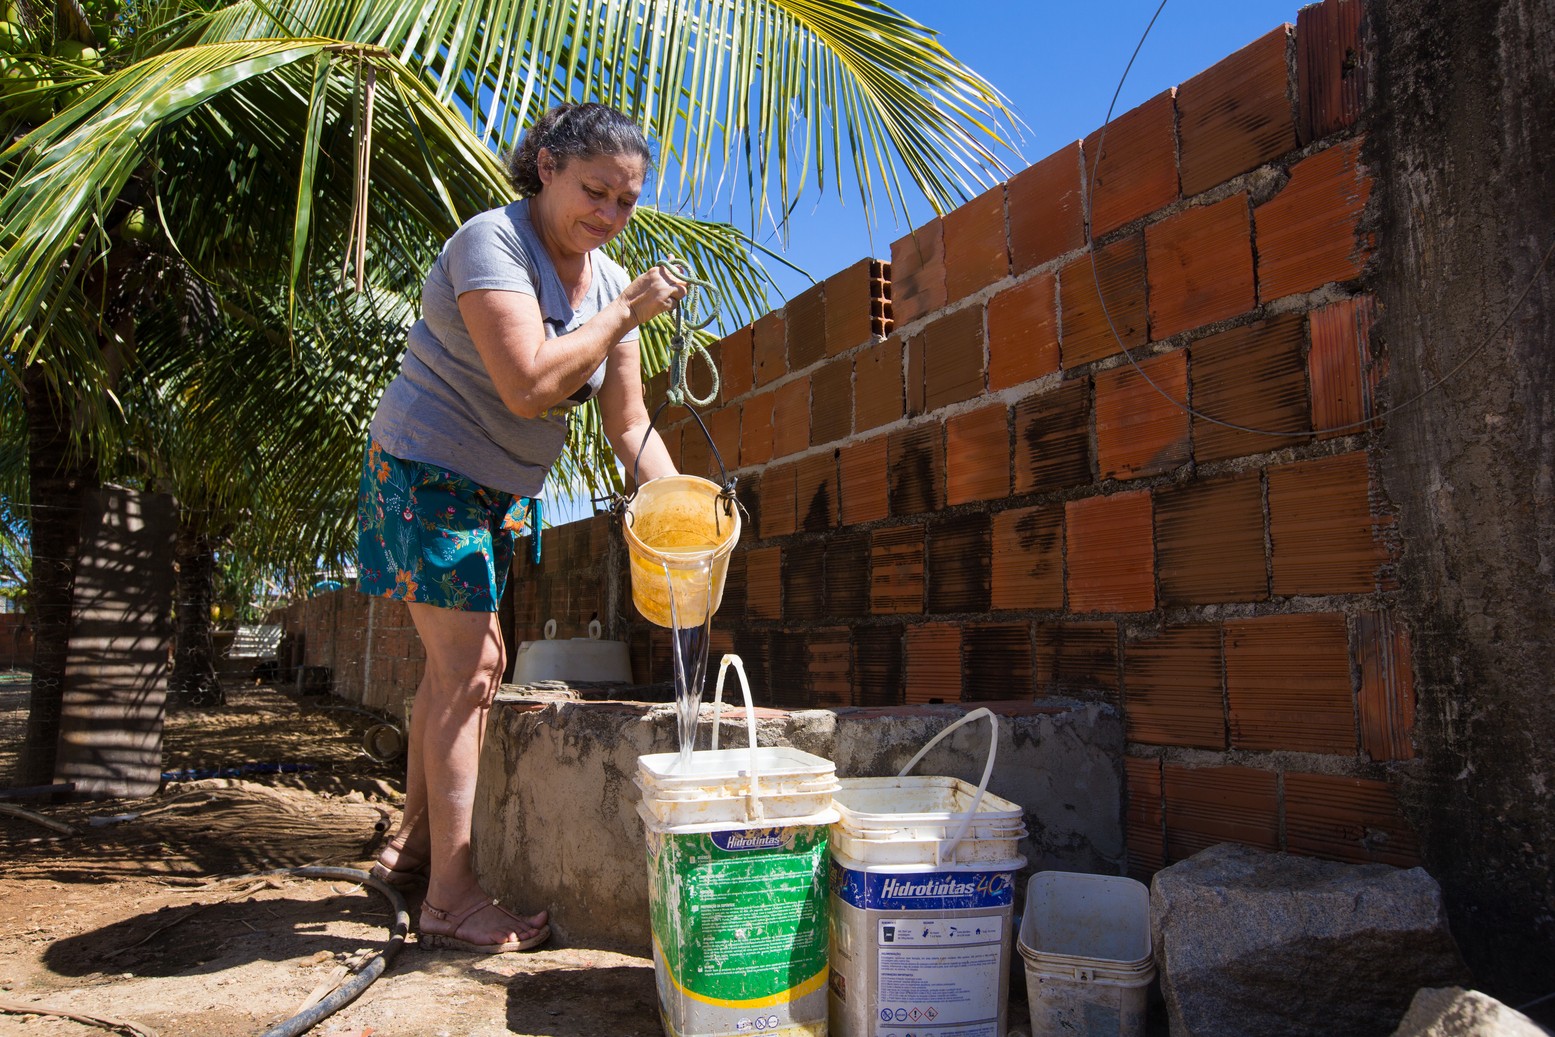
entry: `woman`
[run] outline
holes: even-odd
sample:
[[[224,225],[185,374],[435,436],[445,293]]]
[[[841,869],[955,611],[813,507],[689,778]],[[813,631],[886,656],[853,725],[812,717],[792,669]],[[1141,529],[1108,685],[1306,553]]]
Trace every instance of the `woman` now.
[[[360,589],[406,601],[427,656],[412,715],[404,821],[373,867],[373,874],[396,885],[428,880],[419,925],[423,944],[490,953],[527,949],[548,939],[547,914],[511,913],[480,887],[472,867],[471,822],[478,758],[486,717],[507,662],[496,614],[519,528],[518,497],[536,495],[564,445],[569,411],[597,394],[607,437],[619,458],[645,481],[676,472],[644,406],[636,327],[673,307],[687,286],[657,267],[634,280],[599,250],[627,226],[651,163],[643,132],[621,113],[600,104],[555,107],[538,121],[507,162],[520,201],[474,216],[450,238],[423,285],[423,317],[412,328],[401,372],[387,388],[372,422],[359,507]]]

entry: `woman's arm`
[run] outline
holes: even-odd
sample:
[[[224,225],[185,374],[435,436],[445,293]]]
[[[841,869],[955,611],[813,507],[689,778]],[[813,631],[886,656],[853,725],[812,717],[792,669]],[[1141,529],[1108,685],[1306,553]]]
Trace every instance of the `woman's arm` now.
[[[466,291],[457,298],[461,315],[499,395],[509,410],[521,418],[535,418],[564,400],[585,383],[622,337],[643,321],[666,311],[685,294],[686,286],[656,266],[629,284],[622,294],[575,331],[547,339],[537,299],[521,292],[481,289]]]
[[[629,475],[635,474],[639,486],[658,477],[677,474],[677,469],[657,431],[651,428],[651,418],[644,402],[638,341],[616,343],[610,352],[599,399],[605,435]]]

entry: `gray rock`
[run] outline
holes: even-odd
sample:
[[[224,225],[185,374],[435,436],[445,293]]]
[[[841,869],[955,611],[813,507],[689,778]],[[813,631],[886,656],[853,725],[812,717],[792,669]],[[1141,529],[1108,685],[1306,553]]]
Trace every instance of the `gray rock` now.
[[[1365,1037],[1390,1035],[1419,988],[1465,983],[1469,977],[1447,927],[1439,885],[1424,870],[1337,863],[1227,844],[1217,845],[1156,874],[1152,884],[1151,911],[1156,958],[1173,1037]]]
[[[1546,1031],[1523,1014],[1480,992],[1456,987],[1422,989],[1417,992],[1404,1018],[1392,1037],[1546,1037]]]

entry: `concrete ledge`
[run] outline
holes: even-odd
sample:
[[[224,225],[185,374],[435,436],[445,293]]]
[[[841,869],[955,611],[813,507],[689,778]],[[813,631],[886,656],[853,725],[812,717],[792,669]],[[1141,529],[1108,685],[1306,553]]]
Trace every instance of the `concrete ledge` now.
[[[547,906],[559,941],[645,955],[650,947],[643,825],[635,811],[640,795],[633,781],[639,755],[677,750],[674,706],[638,702],[545,700],[504,694],[493,711],[482,758],[474,821],[477,870],[493,894],[525,911]],[[1123,724],[1114,709],[1095,703],[1054,701],[1035,704],[988,703],[1001,717],[1001,739],[990,791],[1023,806],[1030,835],[1022,845],[1028,872],[1051,869],[1117,874],[1123,870]],[[880,709],[758,710],[758,744],[791,746],[833,760],[841,777],[893,776],[931,737],[976,704]],[[975,782],[980,778],[988,746],[987,724],[979,722],[955,731],[920,763],[915,773],[952,776]],[[726,706],[720,722],[720,747],[745,745],[743,714]],[[703,706],[696,745],[706,748],[714,720],[712,706]]]

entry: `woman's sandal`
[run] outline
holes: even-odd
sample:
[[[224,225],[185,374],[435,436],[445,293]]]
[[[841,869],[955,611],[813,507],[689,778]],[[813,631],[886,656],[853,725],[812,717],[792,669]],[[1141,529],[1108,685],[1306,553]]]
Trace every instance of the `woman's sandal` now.
[[[381,882],[397,889],[406,889],[424,885],[429,881],[429,862],[424,861],[412,865],[408,862],[405,853],[399,852],[394,867],[383,863],[381,859],[375,862],[369,870],[369,875]]]
[[[546,942],[551,936],[550,926],[544,925],[532,936],[523,939],[494,944],[478,944],[457,938],[457,933],[470,917],[486,907],[495,907],[515,922],[514,931],[527,931],[530,927],[526,921],[503,908],[495,897],[488,901],[479,901],[458,915],[436,907],[426,901],[422,905],[422,921],[419,942],[428,948],[458,950],[478,953],[493,954],[529,950]],[[450,925],[450,929],[445,933],[428,932],[424,920],[429,915],[440,923]]]

